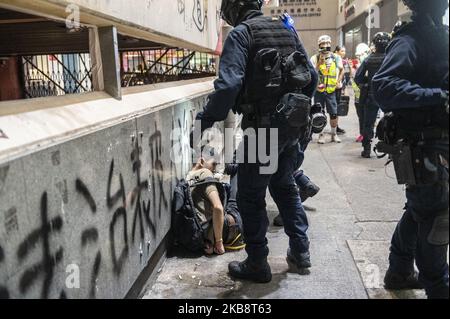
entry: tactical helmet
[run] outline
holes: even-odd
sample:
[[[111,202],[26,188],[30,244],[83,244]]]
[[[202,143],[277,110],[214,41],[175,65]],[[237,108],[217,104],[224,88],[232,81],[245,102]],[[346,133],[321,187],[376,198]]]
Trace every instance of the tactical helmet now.
[[[392,39],[390,34],[385,32],[380,32],[376,34],[373,39],[373,43],[375,46],[377,50],[382,51],[386,49]]]
[[[222,0],[221,11],[221,15],[222,19],[230,25],[234,27],[238,24],[240,18],[243,12],[243,9],[249,9],[261,10],[263,4],[263,0]]]
[[[446,11],[448,7],[448,0],[431,0],[433,1],[427,0],[403,0],[404,4],[416,14],[419,14],[424,13],[422,14],[435,13],[433,14],[444,16]]]
[[[406,21],[398,21],[395,25],[392,31],[392,37],[393,37],[404,27],[408,24]]]

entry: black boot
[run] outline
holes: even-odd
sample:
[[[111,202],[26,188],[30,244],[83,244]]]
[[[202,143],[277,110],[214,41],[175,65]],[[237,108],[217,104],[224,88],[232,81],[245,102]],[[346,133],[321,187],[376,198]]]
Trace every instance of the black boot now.
[[[346,134],[346,130],[343,129],[339,127],[337,127],[337,133],[338,135],[342,135]]]
[[[291,249],[289,249],[287,255],[287,261],[289,266],[292,271],[302,274],[304,274],[306,269],[308,269],[312,267],[310,253],[308,252],[301,254],[297,257],[293,255]]]
[[[362,157],[365,158],[369,159],[371,158],[371,154],[372,150],[371,149],[371,145],[365,145],[364,148],[363,152],[361,154]]]
[[[418,276],[419,278],[417,271],[407,276],[402,275],[395,273],[388,269],[384,280],[385,284],[385,288],[388,290],[409,290],[424,289],[424,287],[419,281]]]
[[[233,262],[229,264],[229,272],[230,276],[236,279],[246,280],[257,283],[269,283],[272,279],[272,275],[270,266],[267,261],[267,259],[259,262],[254,262],[247,259],[243,262]]]
[[[312,182],[311,182],[304,188],[300,189],[300,196],[303,204],[307,199],[312,198],[317,195],[320,191],[321,190],[319,186],[318,186]]]

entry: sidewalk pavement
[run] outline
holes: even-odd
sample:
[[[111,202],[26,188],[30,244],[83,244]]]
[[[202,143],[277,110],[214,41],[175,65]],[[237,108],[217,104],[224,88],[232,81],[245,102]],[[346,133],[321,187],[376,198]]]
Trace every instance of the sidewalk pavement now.
[[[389,299],[426,298],[423,291],[389,292],[383,289],[383,278],[388,266],[389,243],[397,223],[403,213],[404,201],[404,188],[397,184],[392,166],[385,168],[385,160],[373,159],[362,159],[360,155],[362,148],[355,140],[358,133],[358,121],[353,108],[349,117],[342,118],[340,126],[348,131],[341,144],[328,144],[321,146],[314,142],[309,147],[303,169],[322,190],[316,197],[308,201],[305,205],[314,207],[317,211],[309,212],[311,248],[313,267],[309,275],[302,276],[289,273],[286,258],[288,239],[282,228],[271,227],[268,234],[270,249],[269,261],[274,275],[272,283],[263,285],[231,280],[227,273],[228,263],[235,260],[244,260],[246,256],[245,252],[231,253],[219,257],[191,259],[171,258],[166,261],[155,282],[150,282],[143,293],[144,299],[162,298],[193,299],[238,298],[311,299]],[[277,214],[277,208],[268,194],[268,209],[271,221]]]

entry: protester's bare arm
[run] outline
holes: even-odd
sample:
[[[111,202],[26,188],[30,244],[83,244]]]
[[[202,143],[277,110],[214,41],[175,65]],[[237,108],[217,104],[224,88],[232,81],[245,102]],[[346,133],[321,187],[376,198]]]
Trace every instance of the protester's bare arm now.
[[[221,254],[225,253],[223,242],[223,236],[224,214],[224,210],[218,191],[212,191],[208,193],[208,198],[212,206],[213,210],[213,224],[215,240],[215,248],[217,253]]]

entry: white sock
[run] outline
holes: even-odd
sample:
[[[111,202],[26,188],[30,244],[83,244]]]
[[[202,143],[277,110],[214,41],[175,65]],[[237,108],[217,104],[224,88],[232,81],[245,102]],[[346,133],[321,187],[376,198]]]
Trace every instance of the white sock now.
[[[337,127],[333,128],[331,128],[331,134],[333,135],[337,135]]]

